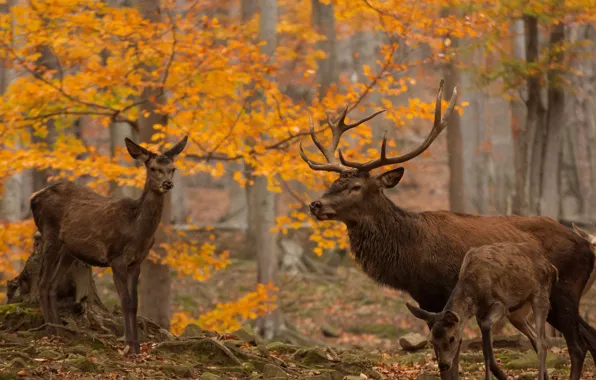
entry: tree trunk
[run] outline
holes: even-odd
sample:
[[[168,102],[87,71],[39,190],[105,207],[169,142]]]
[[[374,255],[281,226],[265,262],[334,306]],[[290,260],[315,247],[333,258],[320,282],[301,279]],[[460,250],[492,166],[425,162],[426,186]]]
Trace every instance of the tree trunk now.
[[[64,275],[58,287],[58,299],[61,312],[72,316],[85,315],[91,324],[95,323],[98,328],[106,327],[111,329],[117,334],[123,334],[123,328],[121,324],[117,326],[113,323],[109,326],[105,326],[104,320],[109,313],[99,298],[92,275],[91,267],[76,259],[68,272]],[[7,304],[20,303],[24,305],[37,307],[39,303],[39,296],[38,281],[43,259],[41,255],[41,235],[37,232],[35,236],[33,252],[26,262],[24,268],[18,276],[8,282],[7,287]],[[31,328],[36,326],[22,326],[18,321],[14,321],[12,325],[7,327],[14,330],[22,328]],[[38,323],[43,325],[43,317]]]
[[[454,112],[448,120],[447,136],[448,163],[450,172],[449,189],[449,196],[450,210],[454,212],[465,212],[465,206],[466,200],[465,196],[464,167],[464,157],[460,120],[460,116],[458,112]],[[445,81],[444,93],[447,96],[452,96],[453,90],[457,85],[461,90],[459,70],[455,67],[455,62],[451,61],[446,63],[443,70]],[[458,43],[457,39],[452,39],[451,46],[456,49]]]
[[[258,0],[242,0],[241,7],[242,22],[248,22],[257,13],[259,4],[258,5]]]
[[[368,83],[369,79],[364,71],[364,66],[367,66],[374,70],[379,70],[378,60],[380,59],[380,47],[383,42],[381,33],[369,30],[356,33],[351,39],[351,46],[354,53],[353,63],[358,83]],[[373,147],[378,150],[379,143],[383,138],[385,131],[381,118],[374,118],[366,123],[371,126]],[[378,91],[373,91],[366,96],[366,103],[373,104],[381,104],[381,95]],[[364,109],[362,114],[355,108],[351,113],[352,117],[356,119],[372,112],[370,109]],[[356,141],[350,140],[349,135],[344,137],[353,144]],[[390,132],[395,128],[391,128],[388,132]],[[392,135],[388,133],[389,139]]]
[[[532,76],[527,79],[528,92],[526,104],[527,104],[527,117],[526,121],[527,131],[527,136],[529,144],[529,166],[530,170],[529,175],[529,190],[528,197],[529,213],[537,216],[540,212],[540,200],[542,180],[541,172],[542,170],[542,160],[544,156],[545,137],[545,130],[544,126],[546,111],[542,99],[542,88],[540,82],[540,78],[536,76]],[[529,64],[537,63],[539,55],[539,39],[538,22],[535,16],[525,15],[524,18],[526,30],[526,59]]]
[[[469,105],[460,119],[460,125],[465,126],[466,133],[462,135],[464,172],[469,174],[464,176],[465,185],[466,207],[467,212],[486,214],[488,206],[488,194],[489,164],[490,153],[485,148],[485,144],[490,137],[488,133],[490,122],[490,112],[488,112],[488,97],[486,91],[475,84],[474,74],[471,70],[461,71],[460,82],[456,85],[463,90],[460,102],[468,101]],[[476,66],[481,67],[484,62],[485,51],[481,49],[476,49],[470,58]]]
[[[124,322],[122,313],[117,310],[109,312],[102,302],[97,291],[90,266],[76,260],[68,271],[63,277],[57,289],[58,306],[62,318],[68,321],[69,329],[74,325],[79,329],[96,331],[103,334],[108,333],[122,338],[124,332]],[[39,305],[39,293],[38,284],[41,266],[43,265],[43,258],[40,252],[41,248],[41,235],[37,232],[34,236],[34,244],[33,251],[20,274],[8,282],[7,300],[5,304],[19,304],[19,308],[8,308],[3,311],[3,320],[0,329],[11,332],[22,330],[38,329],[45,324]],[[138,318],[141,340],[161,341],[170,339],[171,335],[152,322],[143,318]],[[33,308],[36,312],[27,311]]]
[[[333,1],[327,4],[323,3],[319,0],[312,0],[312,24],[316,31],[324,36],[325,40],[317,42],[316,48],[322,50],[326,53],[326,57],[322,58],[317,61],[318,66],[317,75],[317,82],[319,85],[319,98],[323,98],[330,86],[338,81],[336,42],[335,19]]]
[[[140,315],[152,320],[164,329],[169,329],[170,321],[171,287],[170,268],[160,262],[155,262],[148,258],[142,264],[140,283]],[[142,141],[149,142],[153,133],[153,129],[155,124],[167,125],[167,115],[158,114],[154,103],[147,101],[140,108],[138,123],[140,131],[140,137]],[[166,194],[160,227],[156,233],[153,249],[161,257],[166,253],[158,246],[168,238],[163,228],[170,224],[172,215],[171,192]],[[159,0],[138,0],[137,6],[141,14],[150,21],[158,21],[161,16]],[[156,103],[164,100],[157,88],[147,88],[143,91],[142,99],[148,99],[155,98]]]
[[[525,85],[516,92],[514,92],[510,102],[511,118],[511,126],[513,142],[515,173],[515,192],[512,201],[512,206],[511,213],[517,215],[528,215],[527,192],[527,178],[529,158],[528,155],[528,135],[526,121],[527,123],[527,107],[522,98],[527,98],[527,86]],[[511,28],[513,36],[512,46],[515,59],[522,61],[526,61],[525,20],[517,20],[512,23]]]
[[[571,62],[572,68],[583,74],[580,76],[572,73],[568,74],[570,87],[576,91],[569,91],[565,100],[566,111],[565,116],[568,133],[565,146],[566,150],[566,171],[564,177],[569,186],[561,191],[566,200],[563,210],[564,216],[572,220],[579,220],[596,221],[596,203],[593,198],[594,190],[596,186],[596,124],[596,108],[591,105],[596,93],[596,61],[586,57],[592,57],[596,52],[596,48],[593,44],[583,48],[579,57],[583,55],[583,59],[579,58]],[[596,40],[596,28],[591,25],[569,26],[570,35],[569,39],[572,43],[587,40]]]
[[[109,126],[110,132],[110,148],[111,156],[114,157],[117,150],[125,147],[124,140],[127,138],[137,141],[137,137],[131,125],[124,122],[111,122]],[[133,187],[119,186],[114,181],[111,185],[111,196],[118,198],[126,197],[137,198],[141,192]],[[131,6],[127,2],[127,0],[107,0],[107,4],[111,7],[120,7]],[[135,162],[125,160],[121,160],[117,163],[122,166],[130,166],[135,165]],[[110,53],[106,48],[102,53],[102,57],[105,63],[110,55]]]
[[[257,253],[256,246],[258,238],[257,226],[259,222],[256,203],[258,200],[254,190],[254,182],[255,178],[253,174],[253,169],[250,165],[243,163],[244,176],[247,181],[245,188],[246,216],[246,233],[245,248],[241,255],[244,258],[249,259],[253,259],[257,257]],[[258,0],[242,0],[241,6],[242,22],[247,23],[251,20],[258,10],[259,5]]]
[[[278,262],[278,249],[275,235],[271,230],[275,225],[277,194],[267,190],[268,178],[261,176],[254,178],[254,184],[251,191],[255,199],[251,205],[255,207],[256,235],[257,239],[256,244],[258,267],[258,282],[264,284],[277,282]],[[260,48],[263,53],[273,58],[277,43],[276,29],[277,25],[277,0],[259,0],[261,14],[259,40],[267,43]],[[257,331],[267,340],[272,339],[277,333],[281,325],[281,313],[278,307],[276,310],[261,317],[258,322]]]
[[[560,186],[561,170],[560,170],[563,135],[565,127],[564,112],[565,114],[565,98],[561,80],[562,75],[559,70],[550,70],[548,74],[548,109],[546,117],[545,130],[545,146],[543,152],[541,176],[542,174],[540,206],[540,215],[548,216],[556,220],[559,219],[561,202],[560,201]],[[555,49],[563,42],[565,37],[564,30],[564,24],[560,22],[553,30],[550,37],[550,45],[551,49]],[[558,52],[551,57],[551,63],[559,63],[562,59],[562,53]]]
[[[36,66],[43,71],[58,71],[58,63],[57,59],[52,52],[47,46],[39,46],[38,49],[40,56],[36,62]],[[52,175],[52,170],[48,169],[43,170],[37,170],[34,172],[33,185],[33,190],[37,191],[47,186],[49,179]],[[36,142],[46,142],[51,148],[55,144],[56,138],[55,120],[47,120],[46,125],[48,133],[45,139],[40,139],[39,137],[33,136],[33,140]]]
[[[1,196],[0,205],[0,219],[10,222],[14,222],[22,219],[23,215],[22,205],[23,203],[22,199],[25,195],[22,191],[22,184],[24,173],[22,172],[14,175],[4,180],[4,191]],[[8,86],[13,79],[15,73],[6,64],[5,60],[0,60],[0,94],[4,94]],[[9,12],[11,4],[9,0],[4,4],[0,4],[0,13],[6,14]]]

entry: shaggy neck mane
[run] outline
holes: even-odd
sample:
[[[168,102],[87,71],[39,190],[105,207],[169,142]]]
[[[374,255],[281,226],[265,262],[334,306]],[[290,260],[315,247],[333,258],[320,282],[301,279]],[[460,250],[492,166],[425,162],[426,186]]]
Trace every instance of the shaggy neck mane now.
[[[420,215],[400,208],[382,193],[377,201],[367,204],[366,214],[360,216],[357,221],[347,222],[348,231],[351,247],[356,259],[361,265],[363,270],[375,280],[381,283],[400,289],[405,289],[408,279],[413,274],[410,268],[402,262],[414,247],[419,247],[423,242],[424,231],[419,225]]]

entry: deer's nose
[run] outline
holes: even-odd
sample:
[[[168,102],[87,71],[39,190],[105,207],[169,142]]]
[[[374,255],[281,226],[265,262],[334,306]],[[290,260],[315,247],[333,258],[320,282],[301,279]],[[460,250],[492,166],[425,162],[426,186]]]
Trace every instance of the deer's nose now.
[[[166,190],[171,190],[173,187],[173,182],[171,181],[165,181],[162,183],[162,187]]]
[[[310,207],[311,212],[315,212],[316,211],[322,207],[322,203],[319,201],[315,201],[311,203],[309,207]]]

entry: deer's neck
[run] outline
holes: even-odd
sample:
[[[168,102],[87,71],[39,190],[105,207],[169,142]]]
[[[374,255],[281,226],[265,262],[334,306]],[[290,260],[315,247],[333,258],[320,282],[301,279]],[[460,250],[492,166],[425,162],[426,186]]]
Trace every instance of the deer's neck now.
[[[366,214],[361,216],[357,221],[347,223],[350,244],[356,260],[361,265],[363,270],[376,281],[399,289],[408,290],[408,278],[413,275],[411,266],[407,264],[408,257],[412,255],[412,250],[420,247],[424,240],[424,232],[418,220],[418,214],[409,212],[398,207],[383,195],[379,201],[367,208]]]
[[[145,236],[153,236],[161,220],[164,204],[165,195],[152,190],[146,184],[141,196],[137,201],[137,212],[136,221],[143,232]]]
[[[445,304],[444,310],[451,310],[457,314],[462,322],[466,321],[476,314],[476,298],[473,289],[464,281],[459,281],[455,287],[446,305]]]

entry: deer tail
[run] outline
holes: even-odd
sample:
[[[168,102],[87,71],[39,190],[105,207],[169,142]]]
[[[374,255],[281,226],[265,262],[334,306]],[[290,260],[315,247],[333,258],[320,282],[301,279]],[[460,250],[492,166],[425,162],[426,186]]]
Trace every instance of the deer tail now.
[[[49,189],[53,188],[58,184],[53,184],[42,189],[32,194],[29,199],[30,203],[30,206],[34,221],[39,230],[41,220],[41,216],[42,210],[40,201],[42,197]]]

